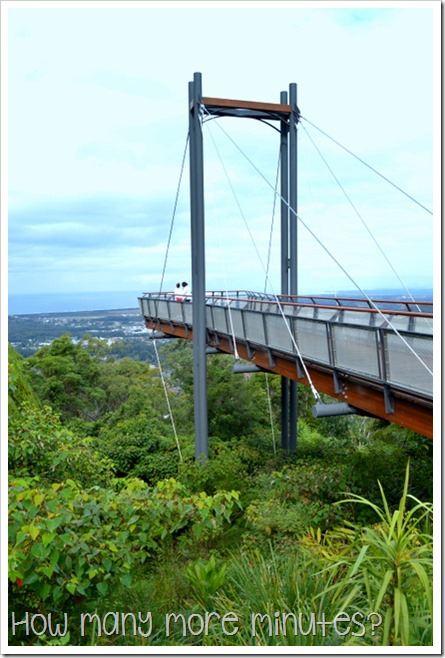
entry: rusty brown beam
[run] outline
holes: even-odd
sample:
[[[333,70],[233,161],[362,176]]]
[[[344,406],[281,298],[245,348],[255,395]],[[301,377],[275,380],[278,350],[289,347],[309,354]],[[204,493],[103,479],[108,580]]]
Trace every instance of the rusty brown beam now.
[[[339,372],[337,376],[341,391],[336,390],[333,373],[329,368],[312,363],[305,359],[305,365],[315,387],[318,391],[345,402],[361,411],[404,427],[431,439],[433,438],[433,408],[432,401],[410,395],[396,389],[391,389],[394,401],[394,413],[386,413],[383,386],[352,375]],[[297,370],[296,361],[274,351],[273,356],[274,366],[270,364],[269,354],[262,348],[256,346],[253,354],[242,341],[237,340],[237,350],[241,358],[263,368],[269,372],[283,376],[308,386],[309,382],[306,376],[300,377]],[[146,318],[146,328],[161,331],[169,335],[191,340],[193,336],[192,328],[160,321],[152,322]],[[209,338],[208,344],[228,354],[233,354],[232,341],[226,336],[212,333],[213,337]]]
[[[208,107],[234,109],[245,109],[249,110],[290,114],[291,110],[291,106],[287,104],[269,103],[253,101],[248,101],[225,99],[206,97],[202,97],[202,104]]]

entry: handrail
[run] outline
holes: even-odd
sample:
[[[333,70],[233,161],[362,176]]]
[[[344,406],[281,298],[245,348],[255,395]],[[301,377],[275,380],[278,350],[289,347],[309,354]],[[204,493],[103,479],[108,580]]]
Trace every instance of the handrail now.
[[[368,300],[360,298],[340,297],[330,297],[301,295],[295,296],[287,295],[267,296],[262,293],[253,293],[245,291],[230,291],[227,295],[223,295],[220,291],[216,292],[206,292],[206,301],[214,300],[226,303],[231,302],[239,302],[241,298],[253,304],[262,304],[270,305],[280,303],[283,307],[302,308],[309,308],[350,312],[406,316],[407,317],[419,317],[427,319],[433,319],[433,313],[389,308],[381,308],[377,309],[369,305]],[[433,301],[410,301],[373,299],[372,302],[376,304],[388,304],[406,307],[412,305],[433,307]],[[181,301],[175,299],[175,293],[170,292],[144,292],[143,297],[149,297],[153,299],[161,299],[175,301]],[[289,297],[296,299],[313,299],[334,300],[339,303],[335,305],[288,301]],[[367,307],[358,306],[340,305],[339,302],[349,301],[357,303],[368,303]],[[237,296],[229,296],[235,292]]]
[[[432,412],[433,390],[432,372],[433,340],[432,313],[405,310],[405,302],[399,302],[400,309],[381,309],[345,306],[341,298],[335,298],[338,305],[297,302],[284,302],[274,296],[242,291],[230,291],[226,294],[214,291],[206,294],[206,319],[208,344],[228,353],[236,354],[267,370],[310,386],[298,357],[300,351],[316,389],[371,414],[395,422],[432,437]],[[173,292],[146,293],[138,299],[147,328],[178,338],[193,338],[192,304],[176,300]],[[376,313],[382,314],[382,322],[376,322]]]

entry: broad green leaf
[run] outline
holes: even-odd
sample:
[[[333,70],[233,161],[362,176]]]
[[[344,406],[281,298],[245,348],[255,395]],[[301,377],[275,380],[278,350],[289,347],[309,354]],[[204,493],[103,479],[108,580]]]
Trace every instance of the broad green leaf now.
[[[120,580],[123,585],[127,587],[130,587],[132,583],[132,578],[130,573],[127,573],[122,576],[121,576]]]
[[[40,532],[40,528],[30,525],[28,526],[24,526],[21,528],[23,532],[28,532],[29,534],[32,538],[34,540],[36,539]]]
[[[70,594],[74,595],[76,591],[76,584],[72,582],[68,582],[70,583],[67,583],[66,588],[70,593]]]
[[[388,646],[390,643],[390,634],[392,626],[393,616],[393,612],[392,608],[386,608],[384,616],[384,622],[382,642],[382,646]]]
[[[63,520],[60,516],[52,519],[47,519],[45,523],[47,528],[51,533],[55,531],[59,526],[62,522]]]
[[[43,493],[38,493],[40,494],[36,494],[33,498],[33,501],[36,506],[39,506],[42,501],[44,500],[45,496]]]
[[[54,533],[43,532],[42,535],[42,542],[45,547],[52,542],[57,535]]]
[[[54,569],[52,565],[45,566],[47,567],[42,568],[42,572],[48,577],[46,578],[51,578],[54,572]]]
[[[99,592],[102,596],[105,596],[108,592],[108,583],[104,582],[102,582],[97,584],[97,588]]]
[[[51,591],[51,585],[47,583],[45,583],[40,586],[39,590],[39,594],[42,599],[42,600],[46,600],[48,597]]]
[[[349,575],[349,577],[350,577],[354,576],[357,572],[362,562],[365,557],[367,550],[369,549],[369,545],[364,545],[366,546],[363,546]]]

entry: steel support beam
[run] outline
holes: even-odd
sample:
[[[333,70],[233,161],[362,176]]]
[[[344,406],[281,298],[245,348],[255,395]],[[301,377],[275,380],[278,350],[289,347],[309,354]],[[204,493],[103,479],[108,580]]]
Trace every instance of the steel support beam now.
[[[200,73],[195,73],[193,81],[189,83],[189,121],[190,143],[190,196],[191,218],[191,250],[192,272],[193,308],[193,358],[194,392],[195,448],[196,459],[208,457],[208,425],[207,402],[206,327],[205,304],[205,231],[203,153],[203,142],[200,113],[202,98],[202,78]]]
[[[281,219],[281,291],[282,295],[289,295],[289,211],[288,207],[289,199],[289,123],[288,118],[281,121],[280,140],[280,161]],[[291,381],[285,377],[281,377],[281,446],[283,450],[289,450],[289,392]],[[280,96],[280,100],[281,104],[287,104],[287,92],[283,91]]]
[[[289,126],[288,121],[281,121],[280,140],[280,182],[281,202],[280,206],[281,210],[281,292],[284,296],[289,294],[289,212],[288,208],[289,198],[289,188],[288,173],[289,169],[288,162],[288,144]],[[281,103],[287,104],[287,92],[282,91],[280,97]]]
[[[298,295],[298,221],[296,216],[297,210],[297,123],[298,119],[297,98],[297,86],[294,82],[289,85],[289,98],[291,109],[289,120],[289,226],[289,291],[291,295]],[[295,451],[297,444],[298,392],[297,386],[297,382],[291,380],[289,394],[289,442],[288,447],[289,451]]]

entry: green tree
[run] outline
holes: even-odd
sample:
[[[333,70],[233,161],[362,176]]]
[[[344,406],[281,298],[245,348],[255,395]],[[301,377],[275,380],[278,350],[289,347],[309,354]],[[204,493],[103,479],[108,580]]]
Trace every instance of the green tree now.
[[[64,334],[53,341],[51,345],[42,348],[27,360],[31,378],[31,384],[41,400],[48,404],[66,420],[77,417],[83,420],[96,420],[102,412],[105,395],[103,390],[98,386],[99,378],[99,370],[98,365],[85,349],[73,343],[70,334]]]
[[[99,456],[92,447],[91,440],[79,437],[63,425],[58,416],[50,407],[40,404],[30,385],[30,376],[23,367],[24,361],[13,348],[9,348],[9,375],[8,406],[9,414],[8,437],[8,465],[11,476],[23,478],[39,476],[44,481],[54,482],[70,478],[89,486],[107,483],[112,475],[111,462]]]
[[[254,436],[261,428],[270,427],[270,420],[265,379],[265,374],[233,374],[233,367],[235,362],[233,357],[225,355],[212,355],[207,362],[207,393],[209,434],[225,440],[242,436]],[[187,408],[190,420],[193,397],[193,357],[191,345],[185,342],[166,346],[162,349],[161,357],[170,376],[172,384],[180,389],[184,395],[183,402]]]
[[[30,384],[29,377],[24,370],[24,358],[16,351],[12,345],[8,345],[8,412],[9,418],[19,415],[21,405],[26,402],[36,405],[39,403],[36,395]]]

